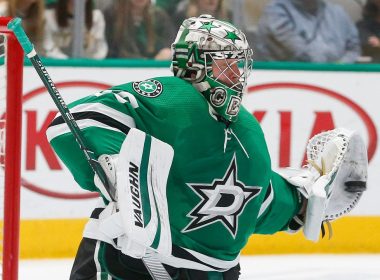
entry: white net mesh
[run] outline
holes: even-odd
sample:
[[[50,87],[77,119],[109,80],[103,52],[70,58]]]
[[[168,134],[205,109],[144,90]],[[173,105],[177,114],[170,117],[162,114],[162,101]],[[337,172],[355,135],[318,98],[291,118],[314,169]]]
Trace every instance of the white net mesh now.
[[[310,139],[307,148],[307,158],[310,163],[312,161],[320,165],[320,158],[327,143],[331,140],[337,137],[337,136],[342,138],[344,142],[348,142],[348,137],[338,129],[327,131],[316,135]],[[338,151],[332,167],[330,172],[335,172],[338,167],[341,163],[345,150],[347,147],[347,143],[346,143],[339,148],[342,149]]]

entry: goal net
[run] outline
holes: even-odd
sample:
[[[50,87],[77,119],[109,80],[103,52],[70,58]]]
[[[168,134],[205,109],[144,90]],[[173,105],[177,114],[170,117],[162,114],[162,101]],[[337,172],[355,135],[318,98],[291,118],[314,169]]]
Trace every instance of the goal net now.
[[[19,240],[20,200],[20,170],[21,148],[21,131],[22,81],[23,53],[21,48],[13,34],[5,27],[10,18],[0,17],[0,247],[1,279],[6,280],[16,280],[18,276]]]

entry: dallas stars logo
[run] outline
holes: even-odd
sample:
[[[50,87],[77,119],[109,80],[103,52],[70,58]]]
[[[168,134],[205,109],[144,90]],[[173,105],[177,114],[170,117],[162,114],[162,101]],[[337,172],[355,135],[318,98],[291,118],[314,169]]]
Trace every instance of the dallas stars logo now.
[[[238,227],[238,217],[243,211],[248,202],[255,197],[258,196],[262,188],[257,186],[246,186],[237,179],[237,170],[236,157],[234,156],[222,179],[216,179],[210,184],[187,184],[202,200],[187,216],[193,219],[181,232],[189,232],[209,225],[220,221],[223,225],[231,234],[235,239]]]
[[[133,88],[138,94],[148,97],[156,97],[160,94],[161,94],[163,88],[161,83],[160,82],[156,80],[150,79],[151,80],[147,80],[139,82],[135,82],[132,84]]]

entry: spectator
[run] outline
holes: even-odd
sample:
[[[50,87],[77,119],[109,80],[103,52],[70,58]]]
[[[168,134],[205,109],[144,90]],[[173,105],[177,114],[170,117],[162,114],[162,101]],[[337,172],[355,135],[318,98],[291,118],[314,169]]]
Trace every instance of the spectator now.
[[[170,18],[162,9],[151,4],[151,0],[116,0],[115,4],[105,11],[107,39],[110,47],[109,57],[118,58],[152,58],[162,60],[166,60],[171,58],[170,44],[174,37],[174,30]]]
[[[112,5],[114,1],[112,0],[93,0],[96,8],[101,10],[102,11],[106,10],[106,9]]]
[[[73,18],[74,0],[58,0],[54,9],[48,9],[45,13],[46,20],[44,46],[47,57],[58,58],[67,58],[72,54],[73,32]],[[85,20],[84,43],[84,58],[90,58],[101,59],[106,57],[108,51],[108,47],[106,42],[104,33],[105,29],[105,24],[104,17],[101,11],[97,9],[94,9],[92,0],[86,0],[85,5]]]
[[[8,0],[0,0],[0,16],[5,16],[7,15],[8,5]]]
[[[362,50],[362,55],[365,57],[369,57],[371,62],[380,63],[380,0],[368,0],[365,5],[363,11],[363,19],[356,24],[358,28],[361,42]]]
[[[360,44],[357,30],[353,22],[341,7],[328,1],[320,0],[274,0],[266,6],[260,19],[258,27],[257,50],[257,59],[262,60],[296,61],[313,62],[331,62],[352,63],[356,61],[360,54]]]
[[[226,9],[224,5],[224,0],[183,0],[178,4],[176,13],[174,19],[176,27],[180,26],[184,19],[191,17],[196,17],[203,14],[209,14],[221,20],[230,21],[232,20],[232,16],[231,12]]]
[[[44,0],[9,0],[7,1],[0,1],[0,16],[19,17],[23,19],[22,25],[24,29],[31,41],[34,45],[37,51],[43,54],[41,47],[43,38],[44,18],[44,11],[45,9]]]
[[[174,14],[177,8],[177,6],[180,1],[181,0],[155,0],[155,5],[163,9],[168,13],[166,14],[172,15]]]
[[[56,4],[57,0],[45,0],[45,6],[47,9],[52,8],[54,8]]]

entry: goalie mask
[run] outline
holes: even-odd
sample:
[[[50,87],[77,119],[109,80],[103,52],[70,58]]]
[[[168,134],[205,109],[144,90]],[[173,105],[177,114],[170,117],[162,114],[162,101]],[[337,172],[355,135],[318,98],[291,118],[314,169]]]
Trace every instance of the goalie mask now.
[[[209,15],[203,15],[187,19],[182,23],[174,43],[172,44],[173,56],[171,68],[175,76],[179,77],[192,83],[205,97],[211,106],[217,113],[221,117],[228,122],[232,122],[236,120],[238,115],[243,93],[247,84],[247,80],[252,68],[252,50],[249,45],[244,34],[232,24],[218,20]]]

